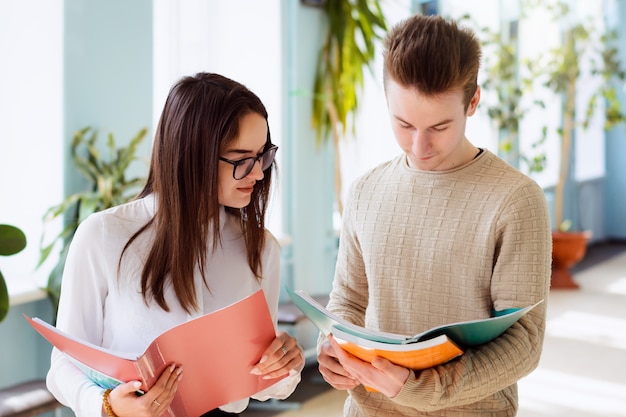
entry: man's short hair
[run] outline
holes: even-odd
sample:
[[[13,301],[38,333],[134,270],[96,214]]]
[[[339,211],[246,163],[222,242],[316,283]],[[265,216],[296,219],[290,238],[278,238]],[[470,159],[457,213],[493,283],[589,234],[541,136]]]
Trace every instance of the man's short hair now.
[[[455,21],[436,16],[415,15],[396,24],[387,34],[384,45],[384,83],[391,79],[405,87],[417,89],[421,93],[431,97],[456,89],[462,89],[464,93],[464,103],[466,110],[477,89],[477,76],[480,64],[481,54],[480,43],[472,30],[458,27]]]

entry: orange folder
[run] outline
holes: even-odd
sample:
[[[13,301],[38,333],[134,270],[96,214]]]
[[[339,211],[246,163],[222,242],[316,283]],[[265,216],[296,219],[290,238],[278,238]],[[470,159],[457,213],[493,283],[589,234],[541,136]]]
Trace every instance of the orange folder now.
[[[425,369],[442,364],[458,356],[464,354],[462,350],[446,336],[442,335],[426,341],[402,345],[384,345],[374,342],[361,340],[357,341],[351,341],[345,340],[352,336],[336,329],[333,335],[335,339],[344,350],[364,361],[370,362],[376,357],[381,357],[386,359],[393,363],[410,369],[417,370]]]

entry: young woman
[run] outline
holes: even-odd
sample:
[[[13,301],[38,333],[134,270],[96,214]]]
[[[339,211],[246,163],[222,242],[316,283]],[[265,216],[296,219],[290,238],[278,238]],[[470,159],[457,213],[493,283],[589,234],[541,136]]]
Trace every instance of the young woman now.
[[[79,338],[112,350],[142,353],[154,338],[173,326],[232,304],[262,288],[274,319],[278,306],[280,249],[277,241],[264,227],[276,150],[271,141],[265,107],[257,96],[241,84],[217,74],[200,73],[194,76],[182,78],[170,91],[157,129],[147,183],[137,199],[129,203],[94,214],[81,223],[73,239],[65,267],[57,323],[59,329]],[[62,354],[54,349],[47,379],[48,387],[58,400],[69,407],[79,416],[161,416],[167,409],[185,372],[179,365],[164,371],[153,387],[142,396],[135,396],[136,381],[129,381],[107,392],[90,380]],[[290,375],[253,397],[259,399],[284,398],[291,394],[299,381],[304,362],[304,355],[296,340],[279,331],[252,372],[268,378]],[[208,413],[240,412],[248,406],[247,398]],[[215,343],[230,343],[217,337]]]

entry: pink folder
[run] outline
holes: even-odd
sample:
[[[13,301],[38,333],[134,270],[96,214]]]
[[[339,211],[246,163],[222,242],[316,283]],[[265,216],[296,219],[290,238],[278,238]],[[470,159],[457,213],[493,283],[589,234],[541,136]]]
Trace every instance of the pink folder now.
[[[60,331],[53,326],[37,318],[25,317],[34,328],[55,347],[67,355],[96,383],[106,388],[114,386],[121,381],[137,380],[142,382],[142,390],[148,390],[167,366],[173,363],[183,365],[184,373],[175,398],[165,416],[184,417],[197,417],[210,410],[225,404],[248,397],[274,384],[284,377],[266,380],[259,376],[250,374],[250,370],[260,359],[263,352],[275,337],[275,331],[263,292],[259,290],[252,295],[224,308],[173,327],[157,337],[141,355],[134,357],[125,353],[115,352],[77,339]]]

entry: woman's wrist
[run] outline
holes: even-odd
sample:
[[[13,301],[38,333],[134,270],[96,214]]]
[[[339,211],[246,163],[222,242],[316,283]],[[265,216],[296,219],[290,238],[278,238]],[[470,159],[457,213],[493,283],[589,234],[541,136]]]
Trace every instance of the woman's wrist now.
[[[103,417],[118,417],[114,412],[110,403],[110,394],[112,390],[110,389],[106,389],[108,390],[105,390],[102,397],[102,401]]]

